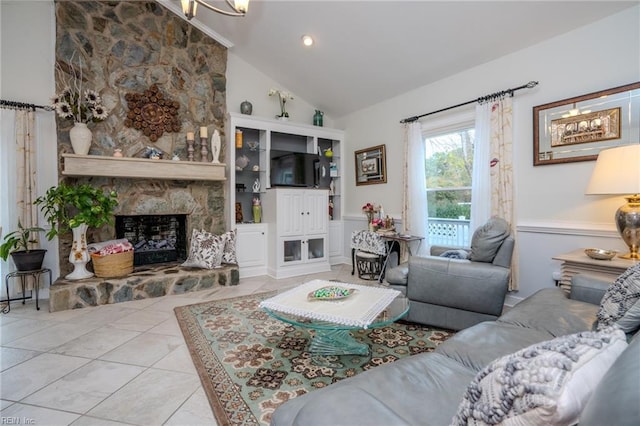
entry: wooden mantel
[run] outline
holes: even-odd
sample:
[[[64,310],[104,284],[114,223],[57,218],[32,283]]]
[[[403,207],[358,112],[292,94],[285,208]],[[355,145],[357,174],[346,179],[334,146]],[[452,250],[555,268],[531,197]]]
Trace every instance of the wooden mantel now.
[[[190,180],[221,181],[226,180],[225,173],[226,165],[222,163],[199,162],[164,160],[155,160],[143,158],[117,157],[69,154],[65,153],[62,157],[63,161],[62,174],[66,176],[91,176],[177,180]]]

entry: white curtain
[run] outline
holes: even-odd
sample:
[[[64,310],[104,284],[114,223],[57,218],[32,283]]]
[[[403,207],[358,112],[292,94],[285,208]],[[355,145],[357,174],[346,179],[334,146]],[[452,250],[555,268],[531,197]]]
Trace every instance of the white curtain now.
[[[38,214],[37,207],[32,204],[37,195],[37,185],[36,181],[37,167],[35,132],[36,113],[30,110],[2,110],[0,112],[1,124],[0,159],[2,167],[0,174],[0,224],[4,235],[17,229],[18,221],[25,227],[38,226]],[[0,271],[3,277],[10,271],[11,261],[0,263]],[[27,280],[27,289],[31,289],[33,285],[33,280]],[[17,292],[21,291],[21,286],[16,284],[14,287]]]
[[[491,215],[491,192],[490,159],[491,150],[490,133],[491,107],[490,103],[476,104],[475,131],[474,154],[472,174],[472,196],[470,224],[470,229],[472,233],[489,219]]]
[[[16,111],[4,109],[0,109],[0,121],[1,125],[0,142],[0,225],[2,229],[2,239],[8,233],[13,231],[17,224],[17,210],[15,201],[16,199],[16,189],[15,180],[11,177],[16,175],[15,146],[14,142],[15,138],[15,123]],[[10,258],[6,261],[0,260],[0,272],[3,281],[6,274],[10,272],[10,266],[11,262]],[[2,292],[5,291],[4,281],[2,287]]]
[[[425,167],[425,146],[422,136],[422,128],[418,121],[403,124],[404,140],[403,193],[402,220],[403,226],[403,233],[424,237],[423,244],[420,244],[419,251],[412,254],[416,255],[429,255],[428,238],[428,216]],[[406,254],[401,255],[404,259]]]
[[[493,216],[502,217],[510,223],[515,235],[515,225],[513,171],[513,154],[512,101],[511,96],[503,99],[492,100],[476,107],[476,134],[473,176],[471,229],[474,230]],[[517,290],[517,253],[514,249],[511,278],[509,290]]]

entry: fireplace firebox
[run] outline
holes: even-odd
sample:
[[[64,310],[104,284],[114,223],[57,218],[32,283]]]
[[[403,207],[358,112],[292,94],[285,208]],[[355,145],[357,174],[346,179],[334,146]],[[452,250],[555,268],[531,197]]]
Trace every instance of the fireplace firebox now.
[[[134,247],[134,265],[136,266],[159,263],[182,261],[186,260],[187,254],[186,221],[188,216],[184,214],[177,214],[173,215],[144,215],[116,216],[115,225],[117,238],[126,238]]]

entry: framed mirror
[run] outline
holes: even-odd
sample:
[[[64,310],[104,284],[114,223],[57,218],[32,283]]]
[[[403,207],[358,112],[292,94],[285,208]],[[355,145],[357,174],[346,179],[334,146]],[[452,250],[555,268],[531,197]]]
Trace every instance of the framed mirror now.
[[[552,164],[595,160],[602,149],[636,143],[640,140],[640,81],[639,82],[533,107],[533,133],[534,143],[533,162],[534,166]]]
[[[355,152],[355,163],[356,185],[362,185],[386,183],[386,163],[385,144],[359,150]]]

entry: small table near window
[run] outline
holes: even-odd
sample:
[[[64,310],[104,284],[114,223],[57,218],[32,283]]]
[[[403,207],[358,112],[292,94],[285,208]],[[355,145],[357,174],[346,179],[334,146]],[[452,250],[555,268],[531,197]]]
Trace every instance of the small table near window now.
[[[401,246],[403,243],[406,247],[410,256],[412,256],[411,243],[418,241],[417,252],[419,252],[424,237],[402,234],[393,234],[389,235],[380,235],[388,244],[387,254],[384,260],[379,279],[379,283],[383,281],[384,275],[390,256],[393,252],[397,253],[399,260],[400,256]]]
[[[617,256],[610,260],[599,260],[593,259],[586,255],[583,249],[578,249],[567,253],[555,256],[551,259],[562,261],[561,270],[561,276],[557,286],[566,291],[570,291],[571,285],[571,278],[578,273],[587,273],[610,279],[612,282],[628,268],[637,264],[636,260],[624,259]]]

